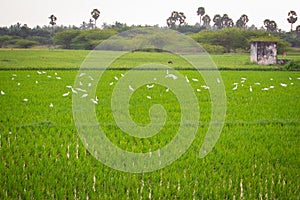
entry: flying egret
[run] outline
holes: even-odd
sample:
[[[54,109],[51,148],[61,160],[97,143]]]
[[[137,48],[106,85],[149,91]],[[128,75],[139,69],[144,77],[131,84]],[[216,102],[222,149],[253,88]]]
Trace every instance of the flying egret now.
[[[168,74],[164,77],[167,78],[173,78],[171,79],[176,80],[178,77],[173,74]]]
[[[129,87],[129,91],[130,89],[133,93],[134,89],[130,84]]]
[[[65,93],[61,96],[65,97],[69,95],[71,93],[69,92]]]

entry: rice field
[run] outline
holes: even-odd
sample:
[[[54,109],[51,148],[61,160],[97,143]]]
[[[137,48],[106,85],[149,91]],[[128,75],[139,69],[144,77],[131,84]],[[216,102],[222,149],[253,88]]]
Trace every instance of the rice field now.
[[[189,81],[199,103],[200,113],[200,120],[196,137],[189,149],[176,161],[162,169],[147,173],[128,173],[112,169],[98,161],[85,147],[84,141],[78,135],[72,112],[72,95],[78,95],[91,103],[95,108],[97,118],[108,138],[117,146],[127,151],[139,153],[161,148],[173,139],[180,124],[180,106],[175,95],[165,87],[155,84],[146,85],[134,90],[134,94],[130,100],[129,109],[133,120],[138,124],[145,125],[150,122],[149,111],[151,105],[159,103],[164,106],[168,119],[163,130],[151,138],[136,138],[126,135],[115,123],[111,108],[111,95],[115,86],[126,73],[127,69],[107,70],[98,84],[95,96],[87,96],[80,89],[73,87],[78,67],[87,53],[76,51],[56,52],[49,57],[42,51],[32,50],[29,55],[33,58],[21,61],[17,55],[14,62],[7,52],[0,51],[0,68],[5,69],[0,71],[0,187],[0,199],[206,199],[299,199],[300,189],[300,147],[300,108],[300,73],[284,71],[220,71],[225,88],[227,100],[227,109],[225,122],[222,133],[212,151],[205,158],[199,159],[199,151],[209,126],[211,110],[209,89],[197,71],[187,70],[179,70]],[[53,62],[39,63],[43,52],[46,60],[56,57]],[[165,61],[163,56],[153,56],[160,62]],[[130,67],[130,58],[121,65]],[[20,54],[25,55],[26,51],[18,50]],[[11,64],[11,70],[7,69]]]

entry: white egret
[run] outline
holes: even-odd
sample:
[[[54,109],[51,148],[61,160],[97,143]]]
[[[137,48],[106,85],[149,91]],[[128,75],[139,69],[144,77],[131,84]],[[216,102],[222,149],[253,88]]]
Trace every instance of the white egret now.
[[[63,78],[59,77],[56,77],[57,80],[61,80]]]
[[[87,73],[80,73],[79,77],[81,77],[85,75]]]
[[[253,83],[256,85],[262,85],[258,82],[255,82],[257,83]]]
[[[117,80],[118,80],[118,77],[114,76],[114,79]]]
[[[152,99],[152,97],[151,96],[147,96],[148,99]]]
[[[41,75],[42,73],[43,72],[37,71],[37,74]]]
[[[53,78],[49,75],[47,77],[49,78]]]
[[[124,74],[121,73],[121,75],[120,73],[121,77],[124,77]]]
[[[231,90],[237,90],[238,86],[238,84],[235,84],[235,87]]]
[[[69,92],[65,93],[61,96],[65,97],[69,95],[71,93]]]
[[[201,92],[201,89],[196,89],[197,92]]]
[[[134,89],[130,84],[129,87],[129,91],[130,89],[133,93]]]
[[[291,76],[290,78],[289,76],[289,80],[292,80]]]
[[[268,88],[273,89],[276,87],[272,85]]]
[[[38,84],[38,83],[37,79],[35,83]]]
[[[219,78],[217,78],[217,83],[220,84],[221,82]]]
[[[89,78],[92,82],[94,80],[92,76],[89,76]]]
[[[287,87],[287,84],[281,83],[279,84],[283,87]]]
[[[202,86],[201,87],[207,90],[209,89],[209,86],[204,85]]]
[[[167,87],[166,92],[169,92],[169,88],[168,89]]]
[[[83,89],[79,88],[76,88],[76,90],[81,92],[86,93],[87,91]]]
[[[19,83],[16,85],[20,86],[22,84]]]
[[[12,74],[12,76],[16,77],[17,75],[16,74]]]
[[[171,79],[176,80],[178,77],[173,74],[168,74],[164,77],[167,78],[173,78]]]
[[[90,83],[88,83],[88,87],[91,87],[93,85]]]
[[[5,95],[5,92],[1,90],[1,95]]]
[[[81,86],[84,84],[80,81],[79,84]]]
[[[91,99],[92,103],[94,104],[98,104],[98,101],[92,98]]]
[[[270,88],[264,88],[261,90],[266,91],[270,90],[268,89]]]
[[[251,92],[253,91],[252,86],[249,87],[249,88],[250,93]]]
[[[194,82],[198,82],[199,80],[195,78],[193,78],[192,79]]]
[[[72,93],[77,94],[78,92],[73,88],[71,88],[72,92]]]
[[[26,102],[29,100],[26,98],[24,98],[23,101]]]
[[[152,89],[154,86],[154,84],[150,85],[145,86],[149,89]]]
[[[71,89],[73,87],[69,85],[68,85],[65,87]]]
[[[89,94],[84,94],[80,97],[82,98],[86,98],[88,95]]]
[[[51,102],[49,106],[51,108],[53,108],[53,104]]]
[[[185,76],[186,82],[189,83],[190,82],[187,76]]]
[[[114,83],[115,82],[112,82],[108,85],[112,86]]]

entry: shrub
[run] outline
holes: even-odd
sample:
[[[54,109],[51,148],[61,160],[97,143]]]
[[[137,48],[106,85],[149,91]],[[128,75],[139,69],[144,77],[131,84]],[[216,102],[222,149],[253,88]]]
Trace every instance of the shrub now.
[[[291,61],[287,63],[284,67],[286,67],[284,68],[288,70],[292,70],[299,71],[300,69],[300,60],[291,60]]]
[[[218,45],[214,45],[203,43],[201,44],[200,44],[208,53],[217,54],[223,54],[225,52],[225,48],[222,46]]]

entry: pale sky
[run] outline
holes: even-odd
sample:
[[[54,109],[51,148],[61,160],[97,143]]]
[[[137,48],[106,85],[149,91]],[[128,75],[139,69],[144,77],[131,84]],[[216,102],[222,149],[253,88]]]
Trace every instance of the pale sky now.
[[[39,25],[48,25],[49,21],[48,17],[53,13],[58,19],[57,24],[80,26],[83,21],[88,21],[91,17],[90,12],[95,8],[99,9],[101,13],[99,18],[96,24],[101,25],[105,22],[111,24],[117,21],[131,25],[133,24],[138,25],[155,25],[166,26],[166,19],[170,16],[172,11],[179,11],[184,12],[187,18],[186,21],[188,24],[193,25],[200,20],[196,13],[198,7],[204,7],[207,14],[212,18],[216,14],[222,15],[226,13],[235,23],[242,14],[248,15],[249,19],[248,26],[254,25],[259,28],[262,26],[265,19],[275,20],[279,28],[287,31],[291,28],[287,21],[287,15],[290,10],[295,10],[298,14],[298,20],[293,27],[300,25],[300,0],[206,0],[1,0],[0,9],[1,16],[0,19],[0,27],[18,23],[27,24],[30,28]]]

